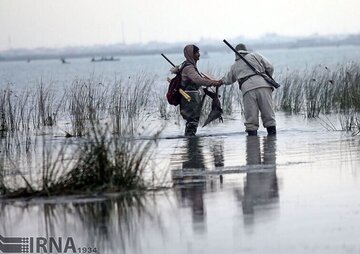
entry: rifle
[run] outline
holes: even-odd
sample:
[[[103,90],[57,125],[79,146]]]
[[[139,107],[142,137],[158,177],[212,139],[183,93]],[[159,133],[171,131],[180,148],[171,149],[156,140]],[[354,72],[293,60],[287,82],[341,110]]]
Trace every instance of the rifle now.
[[[191,98],[183,89],[179,88],[179,92],[189,103],[191,100]],[[162,53],[161,52],[161,56],[166,60],[174,67],[176,67],[175,64],[174,64]]]
[[[236,55],[246,63],[256,74],[262,76],[265,80],[267,82],[275,88],[279,88],[280,86],[271,76],[266,70],[265,73],[265,74],[260,72],[253,67],[236,49],[231,46],[233,45],[229,44],[225,39],[223,41],[228,47],[234,51]]]
[[[161,56],[166,60],[174,67],[176,66],[162,53],[161,52]]]

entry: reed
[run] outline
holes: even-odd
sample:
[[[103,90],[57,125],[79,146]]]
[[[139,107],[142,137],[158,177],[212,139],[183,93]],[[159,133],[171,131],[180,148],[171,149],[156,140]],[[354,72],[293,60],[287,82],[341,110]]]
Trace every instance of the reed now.
[[[277,108],[286,112],[298,114],[303,112],[307,117],[312,118],[317,117],[321,114],[325,114],[350,111],[353,110],[360,111],[360,64],[352,63],[344,65],[338,65],[333,71],[326,67],[318,66],[309,71],[301,72],[295,71],[284,76],[280,82],[284,85],[276,92],[275,99]]]
[[[151,158],[151,149],[155,140],[142,141],[111,134],[109,130],[109,126],[104,127],[97,122],[91,122],[91,132],[87,133],[82,139],[74,143],[70,140],[66,140],[56,147],[53,143],[47,143],[50,139],[43,137],[41,157],[40,171],[30,175],[20,171],[21,165],[16,164],[19,160],[13,160],[12,172],[17,172],[16,175],[8,177],[8,185],[3,180],[0,185],[2,189],[2,193],[8,197],[41,196],[61,195],[79,193],[109,192],[126,191],[133,189],[146,189],[143,173]]]
[[[156,103],[157,93],[152,89],[154,82],[154,77],[148,76],[145,74],[139,74],[125,81],[116,79],[111,89],[110,103],[109,107],[109,114],[113,127],[113,132],[122,135],[133,135],[137,131],[139,124],[143,119],[144,115],[154,110],[150,106],[156,107]]]
[[[243,101],[241,92],[237,85],[233,85],[231,86],[224,86],[221,96],[220,100],[221,99],[223,110],[225,115],[231,115],[235,112],[241,110],[239,111],[243,112]]]
[[[63,105],[65,96],[63,94],[58,100],[57,98],[59,94],[54,92],[52,84],[47,85],[41,80],[36,89],[34,99],[35,97],[34,106],[34,111],[33,115],[34,119],[34,128],[40,129],[44,126],[54,126],[56,123],[58,114],[60,109]]]
[[[5,173],[4,164],[4,156],[5,155],[1,154],[2,153],[4,152],[0,150],[0,190],[0,195],[5,195],[6,193],[6,189],[4,177]],[[0,143],[2,143],[1,140]]]
[[[88,130],[88,125],[89,121],[99,121],[104,115],[106,111],[107,107],[106,103],[108,96],[108,87],[101,81],[92,78],[85,80],[75,80],[67,92],[69,114],[72,128],[72,135],[81,137],[81,136],[85,135]]]
[[[17,99],[13,98],[16,96],[10,88],[7,88],[2,91],[2,94],[0,98],[0,102],[1,124],[1,131],[3,134],[8,131],[12,132],[17,130],[18,128],[17,123],[19,122],[15,118],[17,114],[17,109],[15,105],[15,100]]]
[[[144,170],[150,158],[150,151],[153,141],[144,142],[137,143],[133,140],[125,139],[117,135],[109,136],[109,128],[102,129],[97,126],[93,126],[93,131],[86,141],[79,147],[77,159],[69,172],[61,176],[57,182],[50,188],[52,193],[77,192],[89,192],[100,191],[111,192],[122,191],[132,189],[145,188],[144,182],[142,176]]]

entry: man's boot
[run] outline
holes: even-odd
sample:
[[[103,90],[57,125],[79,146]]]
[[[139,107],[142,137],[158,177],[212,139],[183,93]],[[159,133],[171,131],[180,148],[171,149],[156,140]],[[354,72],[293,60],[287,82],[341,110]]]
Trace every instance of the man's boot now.
[[[276,135],[276,126],[269,126],[271,127],[267,127],[268,136],[269,135]]]
[[[248,134],[248,136],[257,136],[257,130],[246,130],[246,131]]]

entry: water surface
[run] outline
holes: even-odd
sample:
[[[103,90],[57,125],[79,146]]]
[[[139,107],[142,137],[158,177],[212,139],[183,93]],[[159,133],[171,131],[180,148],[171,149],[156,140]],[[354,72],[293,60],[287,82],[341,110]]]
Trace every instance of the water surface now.
[[[183,121],[175,119],[169,120],[154,148],[154,157],[146,173],[149,184],[171,188],[136,195],[118,194],[107,195],[95,194],[91,197],[77,196],[34,199],[7,200],[0,202],[0,232],[1,236],[38,237],[73,237],[77,247],[97,248],[98,253],[292,253],[360,253],[360,245],[357,238],[360,226],[360,193],[359,188],[360,138],[340,131],[327,131],[321,119],[307,119],[302,116],[287,115],[277,112],[278,133],[277,137],[267,137],[265,129],[260,127],[259,137],[246,137],[241,114],[235,114],[224,118],[224,123],[215,123],[199,129],[197,138],[186,138],[182,136],[184,129]],[[101,77],[108,80],[135,75],[140,71],[155,74],[159,83],[168,73],[169,65],[160,56],[124,56],[117,62],[90,63],[90,59],[69,59],[70,64],[63,65],[57,60],[33,61],[29,63],[21,62],[0,62],[0,84],[3,88],[10,82],[13,88],[33,87],[42,79],[62,87],[77,78]],[[356,60],[360,58],[358,47],[333,47],[329,48],[310,48],[285,50],[268,50],[261,52],[274,62],[277,71],[282,72],[308,68],[319,65],[333,67],[337,64]],[[201,60],[200,70],[213,69],[224,71],[233,61],[233,54],[210,53],[209,58]],[[177,63],[182,61],[181,54],[172,54],[168,56]],[[156,126],[157,118],[153,116],[143,126]],[[64,138],[56,135],[50,139],[60,144]],[[330,121],[339,127],[337,116],[329,116]],[[145,133],[137,139],[141,141],[152,137]]]
[[[259,133],[259,137],[247,137],[242,130],[241,119],[225,120],[224,124],[215,124],[201,130],[198,138],[175,138],[164,133],[157,146],[156,171],[166,184],[175,188],[148,193],[130,198],[125,195],[100,195],[96,197],[64,197],[3,202],[1,206],[1,233],[7,236],[55,236],[72,237],[78,246],[96,246],[100,253],[279,253],[359,253],[360,245],[357,236],[359,227],[360,197],[359,191],[360,139],[342,132],[325,131],[318,120],[306,120],[301,116],[296,117],[278,114],[278,136],[269,138],[263,128]],[[211,135],[206,134],[212,128]]]

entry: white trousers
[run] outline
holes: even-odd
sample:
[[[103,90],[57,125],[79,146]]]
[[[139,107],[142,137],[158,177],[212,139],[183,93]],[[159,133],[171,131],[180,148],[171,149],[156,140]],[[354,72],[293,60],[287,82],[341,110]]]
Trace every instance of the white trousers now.
[[[259,112],[261,113],[261,117],[263,125],[266,128],[272,126],[276,126],[275,115],[273,107],[272,92],[272,88],[256,88],[258,89],[251,90],[247,92],[243,95],[245,122],[246,131],[258,130],[259,126]]]

